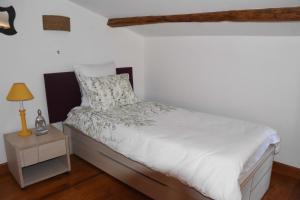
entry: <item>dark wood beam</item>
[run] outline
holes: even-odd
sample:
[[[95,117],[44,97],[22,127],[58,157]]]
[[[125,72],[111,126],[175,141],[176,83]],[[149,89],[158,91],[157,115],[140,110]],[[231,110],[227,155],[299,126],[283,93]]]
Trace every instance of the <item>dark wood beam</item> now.
[[[107,25],[111,27],[120,27],[137,25],[141,25],[163,23],[188,22],[220,22],[224,21],[237,22],[283,22],[300,21],[300,7],[286,7],[284,8],[274,8],[260,9],[238,10],[227,11],[213,12],[204,13],[186,14],[173,15],[151,16],[128,17],[124,18],[115,18],[109,19]]]

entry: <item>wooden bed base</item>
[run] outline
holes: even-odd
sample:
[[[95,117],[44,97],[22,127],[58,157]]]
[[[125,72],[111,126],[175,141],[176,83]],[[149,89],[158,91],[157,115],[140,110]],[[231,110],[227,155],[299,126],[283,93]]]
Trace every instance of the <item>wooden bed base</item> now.
[[[99,168],[117,179],[154,199],[163,200],[176,200],[183,199],[208,200],[209,198],[192,188],[182,183],[176,179],[150,169],[139,163],[129,159],[121,154],[114,151],[105,145],[87,136],[78,130],[68,125],[64,125],[64,133],[70,137],[70,148],[71,152]],[[242,200],[257,200],[261,199],[269,187],[275,147],[272,144],[256,164],[240,182],[242,193]]]

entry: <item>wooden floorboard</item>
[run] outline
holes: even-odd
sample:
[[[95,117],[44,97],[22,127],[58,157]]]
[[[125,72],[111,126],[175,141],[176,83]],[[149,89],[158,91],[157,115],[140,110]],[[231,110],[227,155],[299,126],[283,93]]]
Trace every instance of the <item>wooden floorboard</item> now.
[[[280,174],[288,176],[295,178],[300,179],[300,169],[298,168],[283,164],[278,162],[274,162],[273,167],[273,171],[279,174]]]
[[[300,188],[300,180],[289,176],[287,176],[273,172],[272,175],[269,191],[268,191],[263,200],[300,200],[300,192],[299,194]]]
[[[149,198],[115,179],[79,158],[75,156],[71,156],[72,170],[70,173],[63,174],[39,183],[35,184],[24,189],[21,190],[9,172],[6,166],[0,166],[0,200],[42,200],[97,200],[101,199],[112,200],[148,200]],[[273,172],[269,191],[268,191],[263,200],[300,200],[300,180],[296,178]]]

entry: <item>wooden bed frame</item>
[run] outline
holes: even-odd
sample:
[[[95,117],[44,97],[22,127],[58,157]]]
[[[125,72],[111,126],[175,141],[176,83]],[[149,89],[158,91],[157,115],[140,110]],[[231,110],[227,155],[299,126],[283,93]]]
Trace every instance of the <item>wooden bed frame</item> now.
[[[203,194],[184,184],[175,178],[164,175],[126,157],[119,153],[114,151],[105,145],[87,136],[76,128],[68,125],[64,125],[64,133],[70,137],[70,148],[71,152],[99,168],[119,180],[154,199],[169,200],[189,199],[202,200],[206,200],[210,199]],[[50,123],[60,122],[65,120],[69,111],[74,107],[80,105],[81,101],[81,97],[79,87],[74,72],[63,72],[65,73],[44,74],[49,117]],[[246,175],[239,180],[242,193],[242,200],[257,200],[261,199],[269,187],[272,167],[274,156],[275,147],[271,145],[257,163],[248,171]],[[116,68],[116,74],[128,73],[133,87],[133,76],[131,66],[124,68]]]

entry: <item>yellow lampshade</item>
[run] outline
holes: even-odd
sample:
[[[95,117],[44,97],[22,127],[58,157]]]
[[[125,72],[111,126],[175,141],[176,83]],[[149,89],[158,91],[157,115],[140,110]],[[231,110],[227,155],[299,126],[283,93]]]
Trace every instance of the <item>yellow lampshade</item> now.
[[[7,100],[10,101],[24,101],[33,99],[33,95],[32,94],[25,84],[26,83],[14,83],[9,92],[7,96]]]

